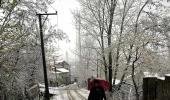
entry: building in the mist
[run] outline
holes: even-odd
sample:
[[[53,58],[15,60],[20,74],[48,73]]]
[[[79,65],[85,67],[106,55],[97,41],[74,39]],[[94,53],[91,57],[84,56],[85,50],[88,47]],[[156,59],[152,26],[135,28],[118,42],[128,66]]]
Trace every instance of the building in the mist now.
[[[55,62],[55,63],[50,65],[49,68],[49,84],[52,86],[58,86],[63,84],[64,85],[70,84],[71,82],[71,78],[70,65],[65,61],[58,61],[60,62]]]

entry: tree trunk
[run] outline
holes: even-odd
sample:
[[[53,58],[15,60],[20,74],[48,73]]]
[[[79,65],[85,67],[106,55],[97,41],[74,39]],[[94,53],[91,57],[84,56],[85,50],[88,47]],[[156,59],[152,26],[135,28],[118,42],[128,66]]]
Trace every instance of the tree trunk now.
[[[125,2],[123,13],[121,24],[120,30],[120,34],[118,38],[118,43],[116,53],[115,67],[114,76],[113,83],[114,85],[117,77],[117,75],[119,64],[120,50],[121,43],[122,39],[122,35],[124,27],[124,22],[126,14],[125,13],[126,8],[127,0]]]
[[[104,53],[105,48],[104,43],[104,35],[103,37],[104,31],[104,21],[105,15],[104,17],[105,14],[104,9],[106,8],[102,8],[102,12],[103,16],[102,14],[102,19],[99,23],[100,29],[100,33],[101,43],[102,57],[104,65],[104,67],[105,79],[108,80],[108,69],[106,61],[105,52]],[[101,16],[100,15],[101,13],[99,15],[99,19]],[[101,24],[101,22],[102,22],[102,23]]]
[[[132,79],[135,90],[135,92],[136,100],[140,100],[139,99],[138,87],[135,81],[135,74],[134,76],[135,72],[135,65],[134,67],[135,62],[133,62],[132,67]]]
[[[109,18],[110,22],[109,20],[110,24],[109,22],[109,28],[107,33],[108,41],[108,45],[109,51],[108,56],[109,62],[108,67],[109,65],[109,81],[111,86],[110,91],[112,91],[112,57],[111,44],[112,28],[113,20],[114,13],[116,6],[117,0],[113,0],[115,1],[111,0],[110,16],[110,20]]]
[[[129,51],[130,49],[129,54],[127,58],[126,67],[123,71],[124,72],[121,78],[119,88],[118,89],[122,88],[121,87],[121,85],[124,80],[126,74],[129,67],[132,56],[132,51],[133,45],[130,45]]]
[[[108,76],[107,78],[108,74],[108,70],[105,56],[104,49],[104,43],[103,34],[103,30],[102,28],[101,34],[101,38],[102,52],[102,56],[105,69],[104,68],[105,75],[105,79],[108,80]]]

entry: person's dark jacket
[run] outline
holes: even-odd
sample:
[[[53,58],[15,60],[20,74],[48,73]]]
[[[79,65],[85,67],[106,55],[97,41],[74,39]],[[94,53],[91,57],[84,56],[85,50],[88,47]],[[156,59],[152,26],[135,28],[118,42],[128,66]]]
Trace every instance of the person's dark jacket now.
[[[98,86],[99,87],[94,87],[90,90],[90,94],[89,95],[88,100],[104,100],[102,99],[106,100],[106,97],[104,89],[102,87]]]

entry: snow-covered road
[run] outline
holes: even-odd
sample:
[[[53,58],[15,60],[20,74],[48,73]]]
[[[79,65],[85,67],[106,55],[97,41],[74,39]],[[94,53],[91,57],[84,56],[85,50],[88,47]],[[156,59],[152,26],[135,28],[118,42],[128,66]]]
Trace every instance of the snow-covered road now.
[[[89,91],[87,89],[83,88],[77,88],[79,87],[75,84],[73,84],[63,87],[49,87],[49,92],[52,94],[54,94],[51,98],[50,100],[87,100],[89,93]],[[40,87],[40,91],[44,91],[44,90],[43,86],[41,89]]]
[[[87,100],[87,98],[89,93],[90,92],[84,89],[72,89],[66,88],[68,89],[59,90],[57,94],[52,97],[51,100]]]

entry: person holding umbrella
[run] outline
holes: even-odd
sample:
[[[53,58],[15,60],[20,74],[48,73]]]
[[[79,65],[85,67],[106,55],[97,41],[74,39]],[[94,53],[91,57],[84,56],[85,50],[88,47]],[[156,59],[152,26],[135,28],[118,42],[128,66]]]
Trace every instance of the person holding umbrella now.
[[[90,93],[88,97],[88,100],[104,100],[102,99],[106,100],[106,97],[104,89],[100,84],[100,81],[95,79],[93,81],[93,86],[90,90]]]

